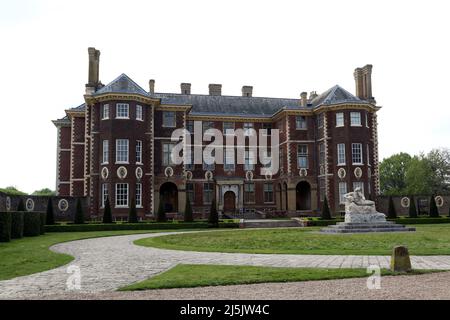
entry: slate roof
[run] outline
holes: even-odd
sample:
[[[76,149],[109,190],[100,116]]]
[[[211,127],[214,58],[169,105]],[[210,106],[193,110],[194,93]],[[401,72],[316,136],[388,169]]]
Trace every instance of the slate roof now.
[[[132,93],[159,99],[161,100],[161,104],[188,105],[192,105],[191,114],[211,116],[218,115],[226,115],[254,117],[270,117],[282,108],[291,109],[300,109],[300,99],[256,97],[228,96],[217,96],[194,94],[189,95],[172,93],[158,93],[150,94],[137,84],[125,74],[121,75],[105,86],[94,93],[94,95],[98,95],[106,93]],[[341,87],[336,85],[308,102],[308,106],[302,108],[307,109],[316,108],[324,105],[328,105],[344,103],[368,103],[360,99]],[[84,103],[70,110],[84,110],[85,105]]]

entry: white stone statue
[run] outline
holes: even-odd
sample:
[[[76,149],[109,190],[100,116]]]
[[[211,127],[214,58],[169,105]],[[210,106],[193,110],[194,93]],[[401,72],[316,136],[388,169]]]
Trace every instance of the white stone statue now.
[[[361,188],[357,187],[353,192],[348,193],[344,195],[345,201],[345,222],[350,223],[367,223],[386,222],[386,216],[382,213],[377,212],[375,206],[375,202],[365,199],[364,195],[362,192]]]

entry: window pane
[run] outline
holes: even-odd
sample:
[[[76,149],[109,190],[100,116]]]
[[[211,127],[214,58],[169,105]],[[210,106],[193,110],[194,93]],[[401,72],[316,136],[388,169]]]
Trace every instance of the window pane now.
[[[138,207],[142,207],[142,185],[143,184],[139,183],[137,184],[136,185],[136,206]]]
[[[116,141],[116,162],[123,162],[127,163],[129,161],[128,158],[128,140],[126,139],[119,139],[117,140]]]
[[[116,118],[129,118],[129,104],[123,103],[120,103],[116,104]]]
[[[128,206],[128,184],[124,183],[120,183],[116,184],[116,206],[121,206],[125,207]]]
[[[296,129],[306,129],[307,127],[306,121],[306,117],[304,116],[296,116]]]
[[[344,126],[344,113],[336,113],[336,126],[339,127]]]
[[[345,182],[339,182],[339,194],[340,204],[346,203],[345,202],[344,196],[347,192],[347,183]]]
[[[108,163],[109,161],[109,141],[107,140],[103,140],[103,155],[102,162],[104,163]]]
[[[351,121],[351,126],[360,126],[361,124],[361,113],[359,112],[352,112],[350,113]]]
[[[142,141],[138,140],[136,143],[136,162],[138,163],[142,163]]]
[[[358,143],[353,143],[352,146],[352,160],[353,164],[362,164],[362,144]]]
[[[175,112],[172,112],[166,111],[164,112],[163,113],[163,126],[166,127],[175,127],[176,125],[175,116]]]
[[[137,105],[136,108],[136,119],[139,120],[143,120],[143,109],[141,105]]]
[[[345,165],[346,161],[345,154],[345,144],[339,144],[337,145],[338,159],[338,165]]]

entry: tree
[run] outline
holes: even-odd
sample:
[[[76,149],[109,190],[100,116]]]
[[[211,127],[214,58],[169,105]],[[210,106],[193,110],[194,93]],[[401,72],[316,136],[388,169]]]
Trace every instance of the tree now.
[[[76,210],[74,218],[74,224],[84,224],[84,214],[80,198],[78,198],[77,201],[76,206]]]
[[[165,222],[167,221],[167,217],[165,211],[162,197],[159,202],[158,210],[157,213],[156,218],[157,222]]]
[[[105,201],[105,204],[104,209],[102,222],[105,223],[112,223],[112,215],[110,203],[109,198],[108,196]]]
[[[51,190],[52,189],[46,188],[42,188],[44,189],[34,191],[32,194],[32,195],[41,196],[55,196],[56,194],[56,192]]]
[[[450,194],[450,149],[444,148],[440,149],[434,149],[429,152],[426,157],[430,165],[431,169],[433,173],[432,192],[435,194]]]
[[[13,186],[9,186],[5,188],[0,188],[0,192],[7,193],[5,194],[12,195],[26,195],[26,193],[21,191],[16,188],[18,187]]]
[[[411,159],[410,155],[402,152],[402,153],[392,155],[392,156],[383,160],[380,164],[380,186],[382,194],[387,195],[400,195],[406,188],[406,176],[407,168]]]
[[[49,197],[48,200],[46,214],[46,224],[49,225],[53,225],[55,224],[54,217],[53,202],[51,197]]]
[[[187,197],[186,202],[184,216],[184,221],[187,222],[193,222],[193,213],[189,197]]]
[[[20,198],[17,209],[17,211],[21,212],[25,211],[25,207],[24,202],[22,198]]]
[[[430,201],[430,211],[429,213],[430,217],[440,217],[438,209],[436,204],[435,197],[436,196],[432,195]]]
[[[216,203],[215,196],[212,201],[209,215],[208,222],[210,225],[214,227],[218,227],[219,225],[219,220],[218,213],[216,207]]]
[[[131,203],[128,220],[129,223],[138,223],[138,219],[135,200],[134,197],[131,201]]]
[[[432,194],[434,177],[430,162],[422,155],[418,156],[414,156],[411,160],[408,166],[405,179],[407,186],[405,194],[420,195],[428,195]]]
[[[324,202],[322,207],[321,218],[324,220],[330,220],[332,219],[328,203],[327,197],[325,195]]]
[[[409,217],[412,218],[416,218],[418,217],[417,210],[415,202],[414,196],[411,196],[410,198],[409,213]]]
[[[397,218],[397,215],[395,207],[392,196],[389,196],[389,200],[388,213],[388,218],[394,219]]]

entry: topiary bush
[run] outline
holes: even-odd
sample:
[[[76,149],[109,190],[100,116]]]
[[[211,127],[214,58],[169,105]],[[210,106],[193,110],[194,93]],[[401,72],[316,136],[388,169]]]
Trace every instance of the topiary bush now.
[[[417,210],[414,197],[415,196],[411,196],[410,198],[409,215],[410,218],[416,218],[418,217]]]
[[[130,210],[129,212],[128,223],[138,223],[138,219],[136,207],[135,199],[132,199],[131,202]]]
[[[397,215],[394,203],[392,197],[393,196],[389,196],[389,201],[388,214],[388,218],[393,219],[397,218]]]
[[[11,239],[11,220],[12,220],[10,212],[0,212],[0,242],[9,242]]]
[[[46,212],[40,212],[40,235],[45,234],[45,227],[47,216]]]
[[[17,209],[17,211],[25,211],[25,207],[24,202],[22,198],[20,198]]]
[[[167,217],[164,209],[164,205],[162,199],[160,199],[158,209],[156,216],[157,223],[158,222],[165,222],[167,221]]]
[[[50,197],[49,197],[47,205],[46,218],[46,225],[51,225],[55,224],[54,214],[52,198]]]
[[[190,202],[189,197],[187,197],[186,202],[184,216],[184,221],[187,222],[193,222],[193,214],[192,207]]]
[[[436,204],[435,197],[436,196],[432,195],[430,201],[430,211],[429,216],[432,217],[437,218],[435,217],[440,217],[438,209]]]
[[[82,207],[80,198],[78,198],[77,201],[76,206],[76,210],[74,218],[74,223],[77,224],[83,224],[84,222],[84,214],[83,209]]]
[[[104,212],[102,222],[105,223],[112,223],[112,215],[111,208],[109,200],[109,197],[107,197],[105,203]]]
[[[215,198],[214,198],[211,204],[211,207],[209,215],[208,222],[211,227],[218,227],[219,223],[219,219],[218,214],[216,207],[216,202]]]
[[[23,237],[24,225],[24,212],[11,212],[12,221],[11,226],[11,238],[14,239],[18,239]]]
[[[24,212],[24,224],[23,235],[27,237],[35,236],[39,236],[41,233],[41,213],[39,212]]]
[[[332,219],[328,203],[327,197],[325,196],[323,205],[321,214],[321,218],[324,220],[330,220]]]

